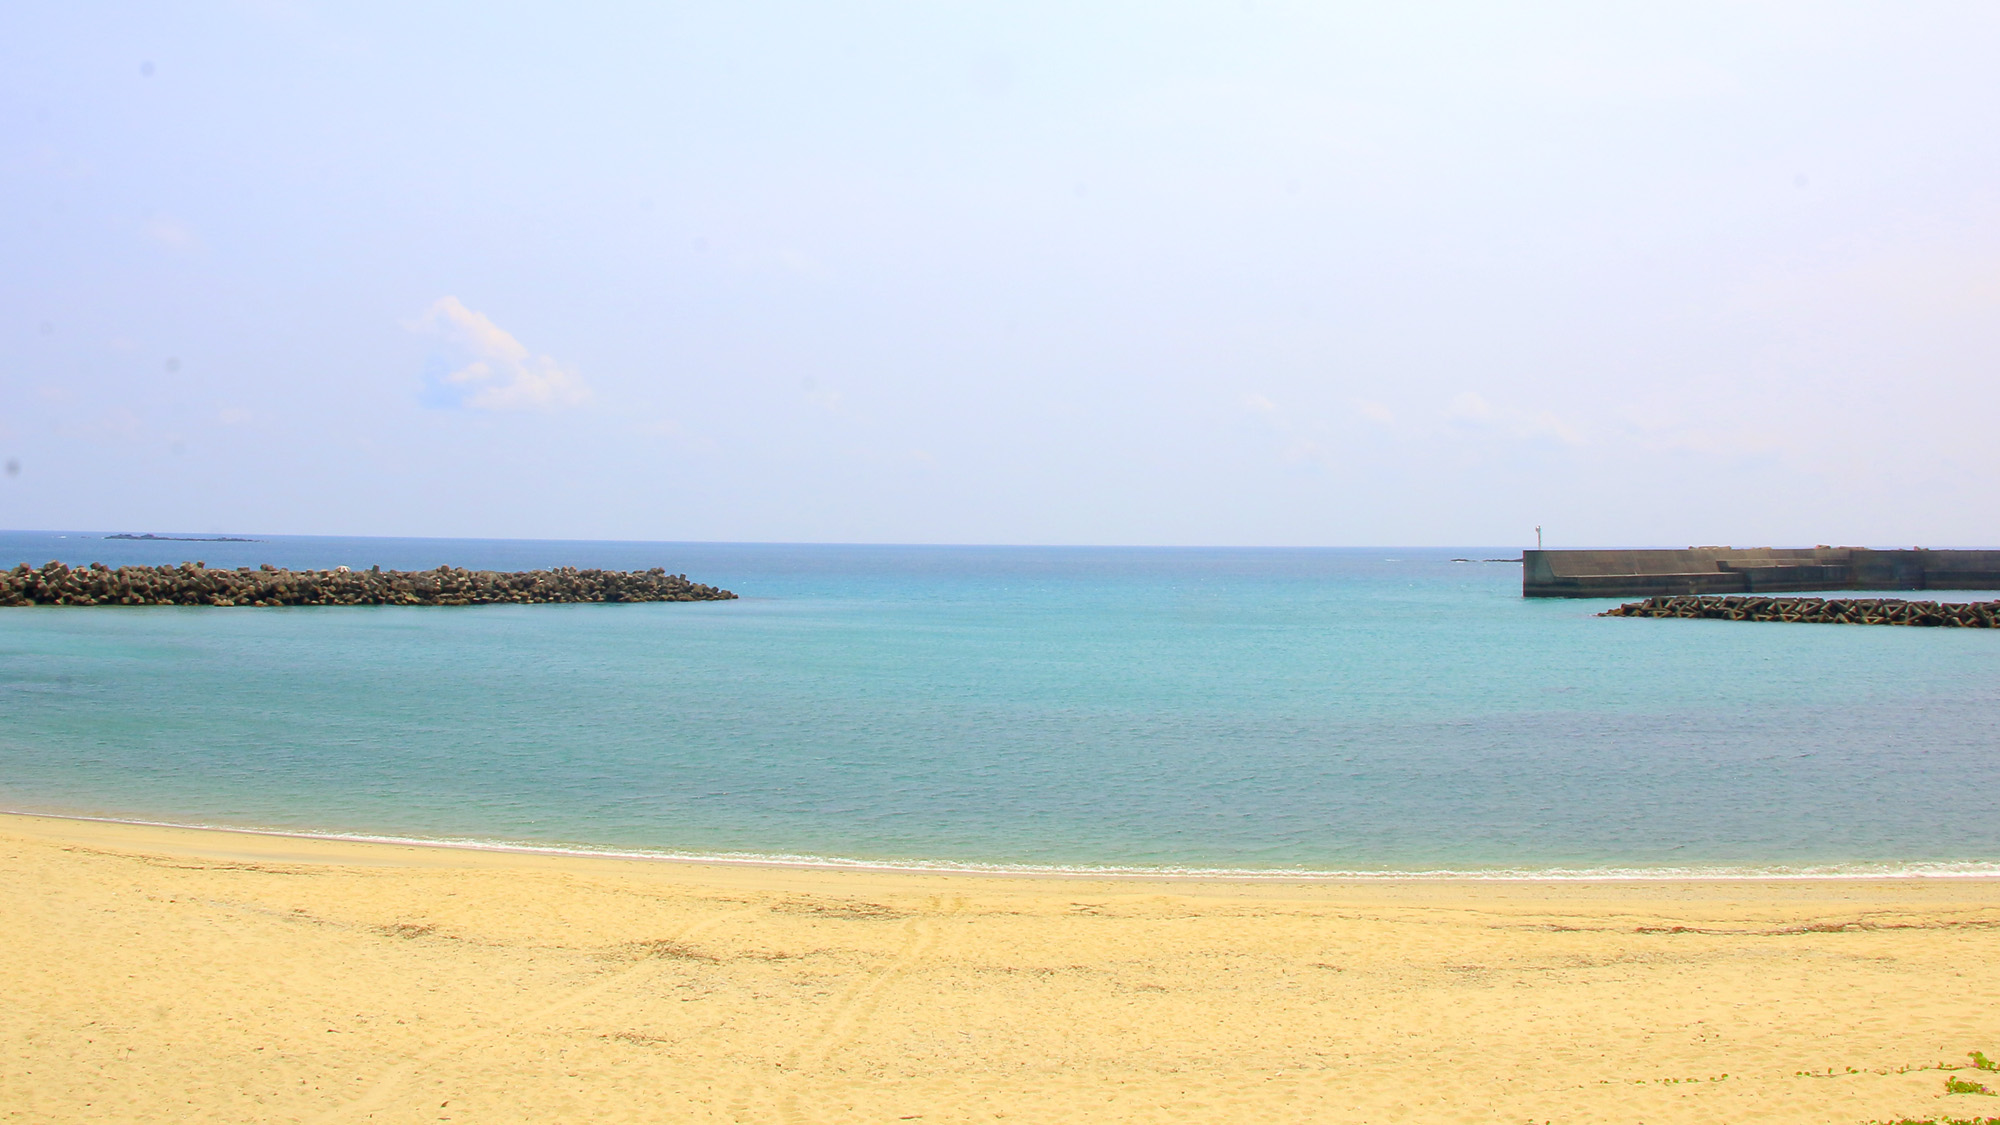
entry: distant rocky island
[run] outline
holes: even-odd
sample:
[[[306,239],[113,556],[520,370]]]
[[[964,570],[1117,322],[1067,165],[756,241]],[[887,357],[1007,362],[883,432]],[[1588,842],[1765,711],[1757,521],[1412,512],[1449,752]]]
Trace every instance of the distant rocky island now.
[[[108,540],[183,542],[262,542],[258,539],[225,536],[203,537],[189,537],[165,536],[148,533],[141,534],[123,533],[116,533],[102,537]]]
[[[349,570],[284,570],[267,564],[259,568],[211,569],[199,561],[170,566],[73,567],[54,561],[37,568],[24,564],[0,573],[0,606],[315,606],[356,605],[447,606],[542,603],[708,601],[736,599],[736,594],[658,569],[629,572],[568,568],[519,572],[475,571],[449,567],[420,571]]]

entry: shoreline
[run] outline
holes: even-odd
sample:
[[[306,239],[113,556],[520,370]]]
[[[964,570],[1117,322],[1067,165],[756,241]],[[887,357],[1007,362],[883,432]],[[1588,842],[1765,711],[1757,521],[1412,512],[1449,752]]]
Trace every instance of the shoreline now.
[[[1968,1056],[2000,1052],[2000,881],[1987,879],[1711,880],[1141,880],[708,864],[362,842],[9,814],[0,817],[0,917],[8,918],[9,956],[0,961],[0,1103],[26,1119],[361,1121],[515,1120],[868,1122],[1565,1120],[1863,1122],[1981,1117],[2000,1101],[1948,1093],[1948,1080],[2000,1085]]]
[[[165,821],[0,807],[0,818],[26,818],[339,843],[687,865],[1027,879],[1095,879],[1139,881],[1245,883],[1447,883],[1740,882],[2000,879],[2000,861],[1890,861],[1677,867],[1434,869],[1395,870],[1279,869],[1006,864],[969,861],[875,861],[828,856],[728,852],[711,853],[585,845],[554,845],[520,841],[389,835]]]

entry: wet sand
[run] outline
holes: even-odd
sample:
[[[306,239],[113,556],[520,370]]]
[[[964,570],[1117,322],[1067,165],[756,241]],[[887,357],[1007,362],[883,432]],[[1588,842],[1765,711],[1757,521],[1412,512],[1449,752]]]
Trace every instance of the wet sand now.
[[[1970,1050],[2000,1056],[2000,881],[1983,879],[1569,882],[1244,882],[1000,877],[709,865],[487,852],[0,816],[0,1120],[405,1122],[1390,1121],[1844,1122],[2000,1115],[2000,1097],[1944,1093],[1947,1077],[2000,1087],[2000,1075],[1962,1068]]]

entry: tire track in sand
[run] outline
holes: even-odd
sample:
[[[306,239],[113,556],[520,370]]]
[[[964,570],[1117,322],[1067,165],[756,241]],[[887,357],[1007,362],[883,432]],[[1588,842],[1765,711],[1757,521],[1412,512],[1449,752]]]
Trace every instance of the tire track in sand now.
[[[926,912],[910,919],[903,927],[903,940],[887,966],[850,984],[835,999],[815,1035],[785,1054],[778,1064],[779,1073],[774,1083],[779,1121],[791,1124],[811,1120],[800,1110],[800,1087],[808,1068],[817,1070],[825,1066],[836,1052],[854,1041],[867,1029],[888,987],[917,967],[937,946],[941,921],[963,911],[965,899],[955,896],[934,896],[926,902]],[[752,1082],[727,1108],[737,1121],[747,1120],[758,1084]]]
[[[559,1000],[500,1024],[478,1028],[447,1040],[390,1068],[364,1094],[313,1119],[311,1125],[327,1125],[382,1109],[399,1087],[427,1066],[481,1042],[504,1037],[603,995],[640,976],[662,971],[662,960],[646,959],[575,990]],[[667,940],[683,943],[703,932],[730,919],[761,912],[761,905],[726,911],[685,928]]]

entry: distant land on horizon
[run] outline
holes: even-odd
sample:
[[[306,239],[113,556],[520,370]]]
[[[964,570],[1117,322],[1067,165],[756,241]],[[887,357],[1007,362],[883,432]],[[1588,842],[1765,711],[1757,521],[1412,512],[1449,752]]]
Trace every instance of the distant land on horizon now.
[[[102,537],[108,540],[195,542],[261,542],[262,540],[252,538],[224,536],[195,537],[164,536],[151,533],[138,534],[128,533],[114,533]]]

